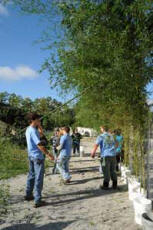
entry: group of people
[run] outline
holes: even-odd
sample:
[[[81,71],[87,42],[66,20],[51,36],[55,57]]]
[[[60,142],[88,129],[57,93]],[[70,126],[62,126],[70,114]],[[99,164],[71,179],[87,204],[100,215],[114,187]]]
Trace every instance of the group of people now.
[[[50,143],[52,147],[52,151],[54,158],[54,164],[52,172],[54,174],[58,173],[59,170],[62,174],[62,172],[60,168],[59,159],[60,151],[59,147],[60,145],[60,141],[62,134],[61,130],[63,130],[60,128],[55,128],[54,133],[55,134],[51,137],[50,142]],[[73,154],[76,155],[76,154],[80,154],[80,141],[82,137],[80,133],[79,133],[77,129],[76,128],[73,132],[73,134],[71,136],[72,140],[71,138],[71,146],[73,150]],[[64,175],[63,176],[65,179]]]
[[[34,207],[39,207],[45,204],[42,202],[41,197],[43,187],[44,171],[44,167],[45,155],[52,161],[54,161],[53,173],[57,173],[57,169],[61,175],[64,184],[70,183],[71,179],[69,168],[69,163],[71,155],[72,149],[74,154],[80,152],[80,143],[81,135],[75,130],[71,136],[69,127],[56,128],[54,135],[51,139],[52,147],[52,155],[46,148],[42,137],[44,136],[39,114],[34,113],[30,113],[28,116],[29,125],[26,130],[26,137],[28,153],[29,161],[29,173],[27,178],[27,182],[25,200],[29,201],[34,199]],[[113,189],[117,189],[117,178],[116,169],[117,156],[121,156],[117,158],[121,158],[122,147],[123,143],[123,138],[118,129],[117,133],[111,133],[106,126],[101,126],[101,135],[97,139],[94,147],[91,153],[91,157],[94,158],[97,150],[98,146],[100,146],[101,155],[101,165],[104,176],[104,182],[100,189],[108,189],[109,185],[110,177],[113,182]],[[34,195],[32,194],[34,190]]]

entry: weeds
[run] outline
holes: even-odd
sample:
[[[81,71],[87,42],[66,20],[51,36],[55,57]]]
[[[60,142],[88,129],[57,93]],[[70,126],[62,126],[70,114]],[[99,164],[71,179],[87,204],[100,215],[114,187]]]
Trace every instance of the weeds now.
[[[1,184],[0,187],[0,215],[5,214],[6,214],[7,210],[8,203],[9,197],[10,196],[9,193],[9,186],[4,184]]]

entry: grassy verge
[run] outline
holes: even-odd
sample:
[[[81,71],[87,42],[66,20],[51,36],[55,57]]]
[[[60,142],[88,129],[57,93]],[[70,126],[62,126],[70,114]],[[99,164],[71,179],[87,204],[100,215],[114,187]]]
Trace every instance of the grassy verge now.
[[[28,163],[27,154],[26,150],[21,149],[19,146],[15,145],[8,141],[5,141],[0,139],[0,180],[2,179],[6,179],[17,175],[19,174],[26,173],[28,170]]]
[[[15,145],[8,141],[0,139],[0,180],[5,179],[16,176],[20,174],[24,174],[28,172],[28,159],[27,150],[25,149],[21,149],[21,147],[17,145]],[[54,163],[52,163],[46,158],[45,162],[45,166],[46,168],[52,165]]]
[[[8,186],[4,184],[0,184],[0,215],[5,214],[7,212],[7,208],[9,196],[9,187]]]

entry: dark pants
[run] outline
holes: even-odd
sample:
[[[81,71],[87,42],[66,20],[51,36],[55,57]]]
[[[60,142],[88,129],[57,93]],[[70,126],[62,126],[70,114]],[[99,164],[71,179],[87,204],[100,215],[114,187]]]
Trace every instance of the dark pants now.
[[[73,154],[77,153],[76,152],[76,150],[79,155],[80,151],[80,143],[73,143]]]
[[[35,203],[38,203],[41,199],[41,193],[43,188],[44,170],[44,160],[36,159],[35,159],[31,157],[29,159],[29,174],[27,179],[26,196],[31,196],[33,193],[33,189],[34,191],[34,195]]]
[[[120,158],[121,158],[120,152],[116,157],[116,170],[118,173],[119,169],[119,164],[121,160]]]
[[[53,149],[54,163],[52,173],[55,174],[57,173],[58,169],[57,165],[58,151],[56,148],[53,148]]]
[[[122,151],[118,153],[116,157],[116,162],[117,160],[116,167],[116,171],[119,171],[119,163],[124,161],[124,152]]]
[[[109,156],[108,157],[104,157],[103,160],[102,164],[102,168],[104,175],[104,186],[107,187],[109,186],[110,178],[113,182],[114,187],[116,184],[117,186],[117,181],[116,166],[116,156],[113,157]]]

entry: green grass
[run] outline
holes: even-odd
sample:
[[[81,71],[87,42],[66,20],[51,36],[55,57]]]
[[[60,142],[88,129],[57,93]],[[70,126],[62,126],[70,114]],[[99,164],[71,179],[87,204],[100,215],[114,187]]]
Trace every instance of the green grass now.
[[[3,140],[5,139],[0,138],[0,180],[5,179],[16,176],[20,174],[24,174],[28,172],[28,156],[27,151],[26,149],[22,149],[20,146],[13,144],[9,141]],[[45,164],[46,169],[48,167],[53,166],[53,162],[52,162],[46,158],[48,157],[46,157]]]
[[[0,184],[0,215],[5,214],[7,212],[7,208],[9,196],[10,195],[9,192],[9,187],[8,186],[4,184]]]
[[[28,159],[26,150],[21,149],[19,146],[15,145],[8,141],[3,141],[5,140],[0,139],[0,180],[3,179],[5,179],[16,176],[16,175],[26,173],[28,170]]]

